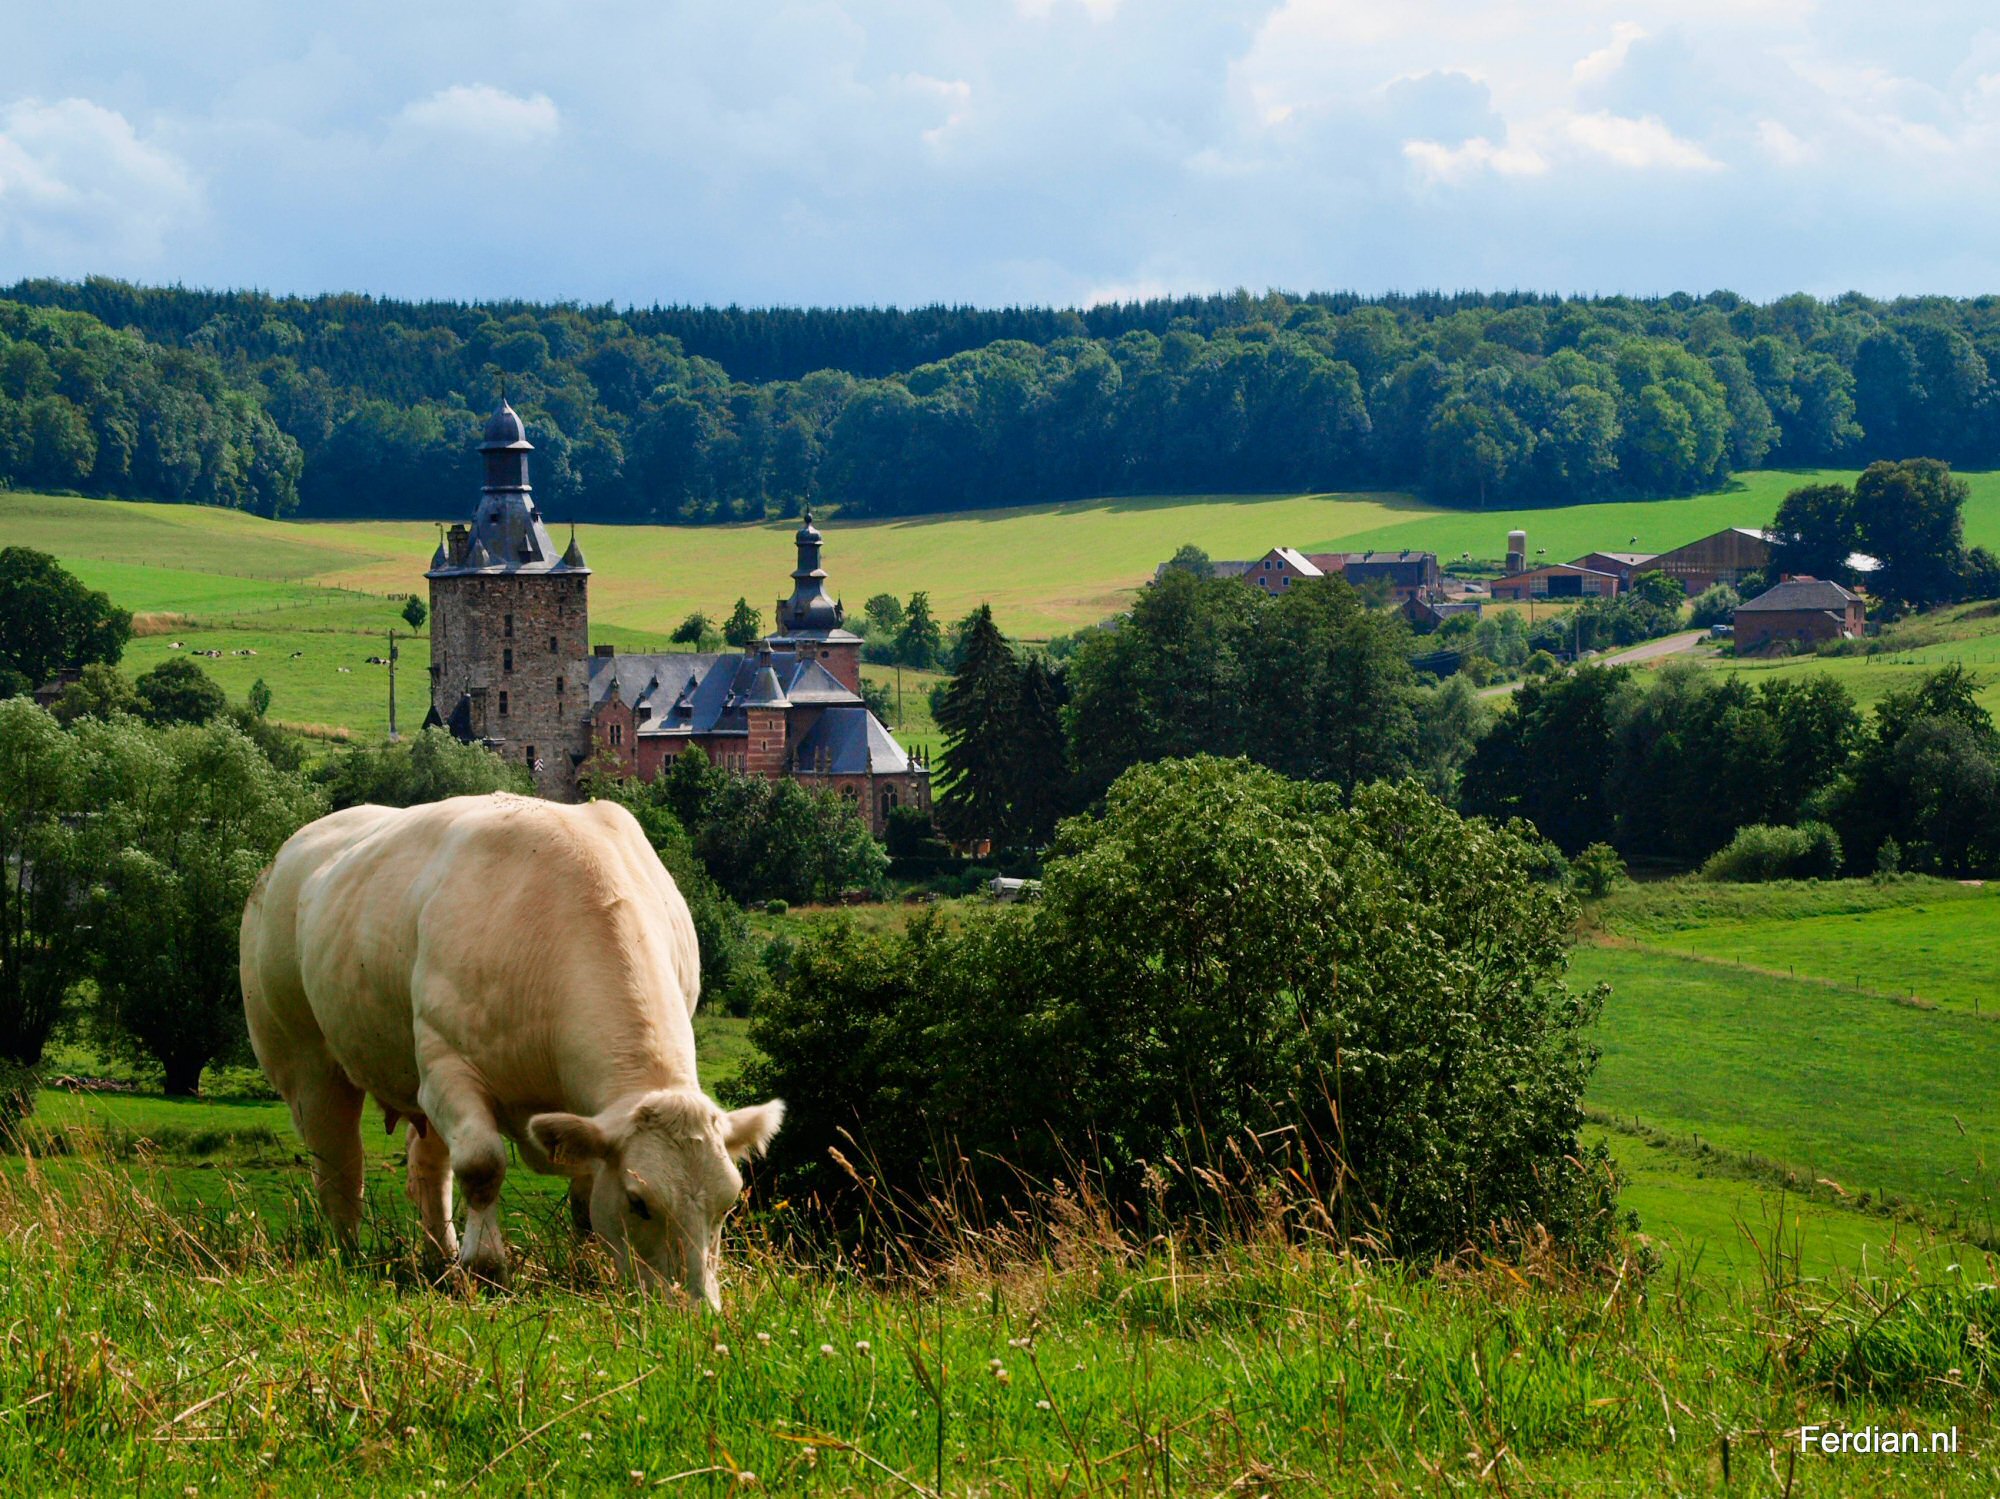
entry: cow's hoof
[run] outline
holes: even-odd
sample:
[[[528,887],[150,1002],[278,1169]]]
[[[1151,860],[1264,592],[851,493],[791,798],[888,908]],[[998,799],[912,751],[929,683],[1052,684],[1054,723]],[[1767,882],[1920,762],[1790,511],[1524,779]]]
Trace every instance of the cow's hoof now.
[[[509,1280],[509,1267],[506,1258],[500,1255],[478,1255],[459,1258],[458,1268],[469,1282],[491,1289],[502,1290],[507,1288]]]

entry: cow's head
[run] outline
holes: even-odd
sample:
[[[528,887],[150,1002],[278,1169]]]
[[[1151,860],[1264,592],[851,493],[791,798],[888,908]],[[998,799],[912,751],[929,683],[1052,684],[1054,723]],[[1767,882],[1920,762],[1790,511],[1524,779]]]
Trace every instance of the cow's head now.
[[[764,1151],[782,1123],[785,1107],[781,1099],[727,1112],[697,1090],[678,1089],[653,1092],[625,1101],[593,1117],[556,1112],[534,1116],[529,1123],[530,1136],[555,1165],[593,1173],[590,1207],[592,1228],[611,1245],[623,1273],[637,1273],[640,1282],[682,1286],[695,1301],[720,1308],[717,1274],[721,1225],[743,1189],[737,1163]]]

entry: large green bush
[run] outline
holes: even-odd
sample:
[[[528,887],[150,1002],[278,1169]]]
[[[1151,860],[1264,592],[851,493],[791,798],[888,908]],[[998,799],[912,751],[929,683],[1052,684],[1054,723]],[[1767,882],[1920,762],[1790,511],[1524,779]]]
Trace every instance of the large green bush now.
[[[1702,867],[1703,878],[1719,882],[1753,883],[1787,879],[1830,879],[1838,877],[1842,861],[1841,843],[1832,828],[1821,822],[1806,822],[1794,827],[1754,824],[1741,828],[1726,847],[1711,857]]]
[[[1338,1228],[1408,1254],[1447,1253],[1500,1229],[1540,1224],[1570,1243],[1602,1231],[1607,1171],[1577,1146],[1581,1094],[1596,1057],[1586,1035],[1602,997],[1572,993],[1561,983],[1575,903],[1565,889],[1536,879],[1545,847],[1519,829],[1463,820],[1415,786],[1367,786],[1345,807],[1339,792],[1238,762],[1201,758],[1134,767],[1112,785],[1102,817],[1066,822],[1047,861],[1040,902],[962,917],[923,915],[904,934],[870,935],[845,922],[820,928],[793,954],[788,985],[752,1026],[762,1057],[745,1071],[743,1091],[786,1096],[792,1108],[767,1185],[852,1227],[867,1213],[867,1198],[833,1153],[890,1192],[920,1195],[945,1178],[994,1210],[1042,1183],[1087,1171],[1125,1207],[1187,1199],[1196,1166],[1291,1172],[1291,1190],[1319,1199]]]

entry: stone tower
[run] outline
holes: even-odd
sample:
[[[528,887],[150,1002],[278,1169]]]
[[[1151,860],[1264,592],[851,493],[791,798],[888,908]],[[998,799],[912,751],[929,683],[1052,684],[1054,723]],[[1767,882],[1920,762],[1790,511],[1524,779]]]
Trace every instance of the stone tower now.
[[[486,424],[481,447],[485,470],[483,490],[470,525],[452,525],[430,565],[432,714],[427,722],[441,723],[461,740],[480,741],[507,759],[530,767],[538,793],[563,800],[575,796],[577,768],[589,750],[583,665],[588,655],[587,583],[590,572],[574,537],[559,556],[533,500],[529,474],[530,445],[521,418],[504,399]]]

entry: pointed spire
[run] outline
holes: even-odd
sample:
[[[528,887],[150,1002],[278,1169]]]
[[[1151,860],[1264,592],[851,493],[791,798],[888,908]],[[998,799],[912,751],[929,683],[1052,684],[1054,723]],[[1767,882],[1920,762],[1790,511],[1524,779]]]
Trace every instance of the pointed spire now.
[[[575,524],[571,521],[569,544],[562,557],[562,565],[571,568],[583,568],[587,565],[576,537]]]

